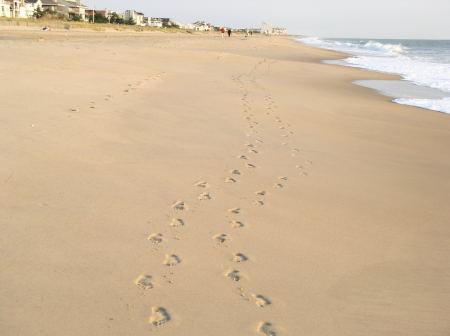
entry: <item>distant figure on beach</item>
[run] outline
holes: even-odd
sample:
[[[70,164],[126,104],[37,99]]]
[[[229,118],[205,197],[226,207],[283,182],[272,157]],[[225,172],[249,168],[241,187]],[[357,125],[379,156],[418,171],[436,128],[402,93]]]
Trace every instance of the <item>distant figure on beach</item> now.
[[[232,31],[233,30],[229,29],[228,29],[227,33],[228,31],[228,36],[231,37]]]
[[[220,30],[222,38],[224,38],[225,30],[226,29],[222,27]]]

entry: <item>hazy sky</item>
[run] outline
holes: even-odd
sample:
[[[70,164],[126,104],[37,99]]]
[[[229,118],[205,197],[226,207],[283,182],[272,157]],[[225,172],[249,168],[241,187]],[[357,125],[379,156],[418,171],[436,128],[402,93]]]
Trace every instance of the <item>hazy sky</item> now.
[[[289,28],[289,33],[325,37],[409,38],[419,38],[450,39],[450,0],[270,0],[229,0],[223,1],[209,0],[82,0],[83,4],[101,9],[106,8],[119,11],[126,9],[133,9],[144,12],[146,16],[161,17],[170,17],[181,22],[191,22],[202,20],[218,25],[237,27],[260,26],[262,21]]]

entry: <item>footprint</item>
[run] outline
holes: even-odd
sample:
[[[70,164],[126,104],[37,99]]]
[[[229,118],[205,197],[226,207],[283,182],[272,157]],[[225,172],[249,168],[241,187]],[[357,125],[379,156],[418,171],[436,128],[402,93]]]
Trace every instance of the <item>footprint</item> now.
[[[146,290],[152,289],[154,287],[151,281],[152,280],[152,276],[150,275],[141,275],[135,280],[135,284],[140,288]]]
[[[71,108],[70,111],[73,112],[78,112],[81,110],[78,108]]]
[[[244,262],[248,260],[248,257],[241,253],[235,253],[233,256],[232,261],[237,262],[237,263]]]
[[[264,205],[264,201],[260,200],[256,200],[253,202],[255,205],[262,206]]]
[[[268,322],[260,322],[260,323],[258,326],[257,331],[262,334],[268,336],[275,336],[278,334],[273,330],[273,326],[272,323]]]
[[[173,210],[174,209],[175,210],[182,211],[186,209],[186,206],[184,201],[178,201],[176,202],[172,205]]]
[[[254,297],[256,305],[257,305],[262,308],[267,306],[271,304],[272,302],[266,297],[261,295],[257,295],[253,294],[252,296]]]
[[[173,254],[169,255],[170,254],[166,255],[165,259],[163,263],[165,265],[170,267],[178,265],[180,262],[181,264],[181,260],[177,255]]]
[[[236,170],[232,170],[231,173],[231,174],[236,175],[241,175],[241,172],[240,171],[235,169]]]
[[[225,234],[220,234],[213,236],[213,240],[218,244],[223,244],[227,239],[227,235]]]
[[[246,144],[246,146],[250,148],[254,148],[256,146],[253,144]]]
[[[236,179],[229,177],[225,179],[225,183],[235,183],[237,182]]]
[[[194,185],[201,188],[205,188],[209,187],[209,184],[207,182],[201,181],[197,183]]]
[[[248,158],[244,155],[239,156],[240,159],[247,160]]]
[[[185,223],[183,219],[177,218],[173,218],[170,224],[171,227],[178,227],[185,226]]]
[[[147,239],[152,243],[155,244],[159,244],[163,242],[163,235],[160,233],[155,233],[150,235],[149,235]]]
[[[229,209],[228,211],[235,214],[239,214],[241,210],[240,208],[231,208],[233,209]]]
[[[249,153],[258,154],[258,151],[254,149],[249,149],[248,151]]]
[[[256,168],[256,166],[252,164],[248,163],[245,165],[247,168]]]
[[[288,177],[282,176],[280,177],[278,177],[278,179],[286,181],[288,180]]]
[[[230,270],[225,273],[225,276],[236,282],[240,281],[241,277],[239,274],[241,272],[238,270]]]
[[[199,195],[198,198],[200,200],[211,200],[212,198],[210,194],[208,193],[203,193]]]
[[[278,183],[279,184],[274,184],[274,188],[283,188],[284,186],[283,185]]]
[[[261,196],[265,196],[266,195],[266,191],[259,191],[255,193],[256,195]]]
[[[154,326],[157,327],[162,325],[170,321],[172,319],[171,318],[168,312],[165,308],[155,306],[151,308],[152,314],[149,319],[149,323]]]
[[[235,229],[241,228],[245,226],[245,224],[244,223],[239,221],[234,220],[230,222],[231,227]]]

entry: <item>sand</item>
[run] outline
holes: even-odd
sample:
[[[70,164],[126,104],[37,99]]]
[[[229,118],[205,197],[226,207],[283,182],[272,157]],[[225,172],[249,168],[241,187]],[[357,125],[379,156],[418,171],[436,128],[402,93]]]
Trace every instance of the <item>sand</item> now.
[[[2,336],[149,335],[282,335],[448,336],[450,329],[450,154],[450,118],[445,114],[395,104],[373,91],[350,83],[358,79],[391,79],[397,77],[320,63],[320,59],[337,59],[342,55],[301,45],[287,38],[239,37],[224,39],[214,35],[56,31],[47,33],[2,30],[0,46],[0,161],[1,285],[0,327]]]

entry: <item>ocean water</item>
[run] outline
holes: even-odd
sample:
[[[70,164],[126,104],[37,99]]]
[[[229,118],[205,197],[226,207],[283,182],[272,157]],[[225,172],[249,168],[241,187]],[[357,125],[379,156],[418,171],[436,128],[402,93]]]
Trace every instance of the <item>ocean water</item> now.
[[[373,39],[326,39],[314,37],[299,38],[301,43],[321,48],[344,52],[352,56],[338,62],[342,65],[351,66],[376,71],[401,75],[404,80],[420,86],[433,88],[442,91],[442,97],[438,99],[418,97],[411,98],[398,98],[393,101],[400,104],[416,106],[440,112],[450,113],[450,40],[395,40]]]

